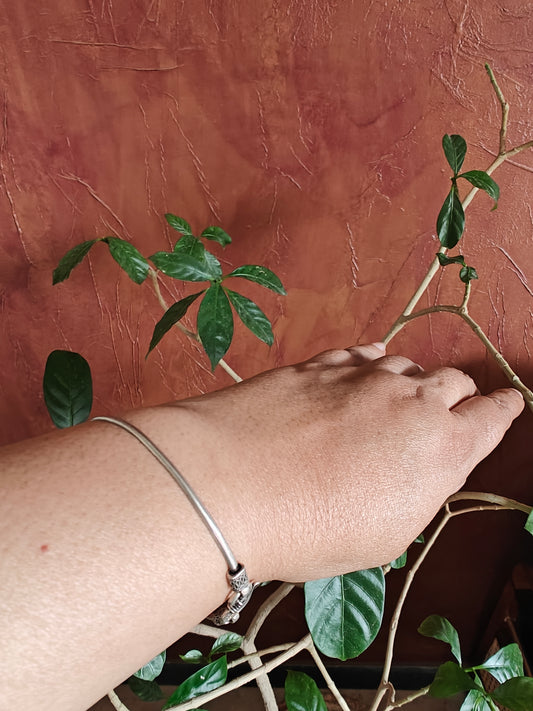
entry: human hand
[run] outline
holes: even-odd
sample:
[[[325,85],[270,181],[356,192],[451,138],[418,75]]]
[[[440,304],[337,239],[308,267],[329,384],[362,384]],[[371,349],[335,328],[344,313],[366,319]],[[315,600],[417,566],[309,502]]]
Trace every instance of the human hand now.
[[[519,392],[507,388],[481,397],[470,377],[458,370],[446,367],[427,373],[406,357],[384,356],[382,347],[370,345],[325,352],[304,363],[268,372],[237,386],[180,404],[194,415],[203,433],[202,458],[207,458],[208,471],[220,471],[216,483],[202,482],[203,495],[224,531],[224,519],[232,515],[217,502],[232,500],[239,513],[239,534],[229,519],[240,545],[246,549],[242,560],[255,559],[262,579],[308,580],[384,564],[399,556],[432,519],[449,495],[459,489],[472,469],[498,444],[507,428],[524,407]]]

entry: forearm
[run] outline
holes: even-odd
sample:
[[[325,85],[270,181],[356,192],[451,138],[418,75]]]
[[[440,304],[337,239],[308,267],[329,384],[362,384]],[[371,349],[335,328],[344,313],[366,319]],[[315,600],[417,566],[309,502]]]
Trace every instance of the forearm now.
[[[228,591],[225,561],[195,510],[166,471],[132,436],[110,423],[90,423],[70,431],[16,445],[3,451],[0,532],[1,625],[0,644],[4,668],[7,664],[12,673],[3,682],[2,697],[14,707],[39,696],[41,709],[84,709],[191,628],[223,601]],[[128,417],[156,441],[204,499],[237,555],[254,575],[259,571],[239,542],[244,539],[246,522],[232,520],[231,489],[221,472],[204,472],[206,447],[182,407],[142,411]]]

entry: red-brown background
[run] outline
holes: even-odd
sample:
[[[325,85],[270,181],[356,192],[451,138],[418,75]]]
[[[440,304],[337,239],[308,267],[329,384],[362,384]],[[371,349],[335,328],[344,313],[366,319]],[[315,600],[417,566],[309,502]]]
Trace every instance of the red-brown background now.
[[[465,169],[486,167],[497,149],[500,113],[482,64],[490,61],[511,104],[509,139],[511,146],[533,137],[532,5],[515,0],[493,4],[480,1],[359,2],[315,0],[195,0],[169,1],[53,0],[42,2],[1,3],[0,290],[2,321],[0,393],[0,440],[5,443],[44,432],[51,427],[42,400],[41,381],[47,354],[58,347],[80,351],[91,363],[95,381],[95,413],[107,413],[204,392],[230,383],[224,372],[210,373],[205,356],[178,334],[170,336],[145,363],[144,355],[160,309],[148,285],[138,287],[124,275],[99,243],[67,283],[52,287],[51,272],[65,251],[83,240],[113,234],[129,239],[147,255],[170,246],[174,237],[162,217],[167,210],[187,218],[197,230],[220,223],[235,239],[223,255],[225,267],[261,262],[279,273],[289,293],[284,299],[248,285],[242,290],[258,299],[272,319],[277,342],[270,350],[239,327],[227,361],[244,376],[310,356],[321,349],[380,338],[404,305],[437,248],[434,220],[450,182],[439,144],[444,133],[462,133],[470,144]],[[533,382],[530,360],[533,295],[532,215],[533,155],[521,154],[495,174],[503,191],[498,212],[490,213],[490,200],[482,194],[469,210],[463,251],[479,274],[471,310],[526,381]],[[454,523],[415,586],[406,618],[400,660],[429,662],[443,652],[437,643],[421,640],[415,647],[411,630],[429,612],[448,614],[464,631],[468,648],[474,649],[513,562],[525,554],[527,541],[517,515],[497,514]],[[483,390],[503,382],[477,342],[457,320],[442,314],[406,328],[390,346],[429,367],[451,362],[474,375]],[[498,452],[474,474],[470,485],[532,501],[530,414],[523,416]],[[452,268],[422,302],[455,298],[457,277]],[[167,299],[186,292],[168,285]]]

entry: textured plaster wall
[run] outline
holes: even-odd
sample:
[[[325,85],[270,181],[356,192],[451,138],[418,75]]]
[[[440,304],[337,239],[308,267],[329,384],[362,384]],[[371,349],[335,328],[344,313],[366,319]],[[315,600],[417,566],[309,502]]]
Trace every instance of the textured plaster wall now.
[[[464,134],[470,146],[465,169],[488,166],[498,146],[499,110],[482,65],[490,60],[511,104],[509,139],[511,146],[533,137],[532,6],[528,2],[437,1],[215,0],[181,1],[53,0],[43,3],[0,3],[0,302],[1,306],[0,441],[8,443],[50,429],[40,390],[46,356],[54,348],[76,349],[90,361],[95,377],[95,413],[115,412],[212,390],[231,383],[222,371],[212,375],[200,349],[177,334],[169,336],[145,363],[144,356],[160,309],[148,285],[139,288],[124,276],[100,244],[67,283],[52,287],[51,272],[64,252],[82,240],[113,234],[132,241],[147,255],[170,246],[174,237],[162,217],[167,210],[186,217],[197,230],[220,223],[234,238],[234,245],[221,255],[228,270],[242,263],[264,263],[280,275],[289,292],[285,299],[241,283],[244,292],[257,298],[273,320],[276,342],[270,350],[239,328],[228,361],[243,377],[309,356],[318,350],[381,337],[404,305],[437,248],[434,221],[449,183],[439,144],[444,132]],[[471,310],[522,375],[532,384],[533,237],[532,233],[533,155],[521,154],[495,175],[503,190],[498,212],[490,213],[490,199],[481,195],[469,210],[463,251],[479,273]],[[416,588],[409,621],[414,626],[427,611],[462,615],[470,647],[474,647],[511,564],[526,548],[518,523],[512,533],[502,532],[500,516],[458,525],[442,542],[444,557],[428,564],[428,575]],[[474,374],[483,390],[503,382],[482,349],[458,321],[441,313],[402,332],[391,346],[429,367],[451,362]],[[472,486],[532,499],[530,439],[531,415],[525,415],[498,453],[473,476]],[[452,268],[423,299],[423,305],[460,297]],[[451,600],[442,590],[444,574],[452,568],[456,588]],[[168,284],[163,291],[169,301],[191,290]],[[407,634],[402,653],[407,660],[417,656]],[[435,644],[422,641],[422,654],[430,659]],[[462,550],[460,561],[452,563],[449,548]]]

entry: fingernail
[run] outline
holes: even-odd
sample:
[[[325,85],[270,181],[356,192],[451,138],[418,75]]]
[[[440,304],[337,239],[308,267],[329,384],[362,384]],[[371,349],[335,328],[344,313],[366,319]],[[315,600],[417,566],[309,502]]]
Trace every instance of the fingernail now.
[[[383,352],[386,352],[386,345],[382,342],[373,342],[375,343],[370,344]]]

